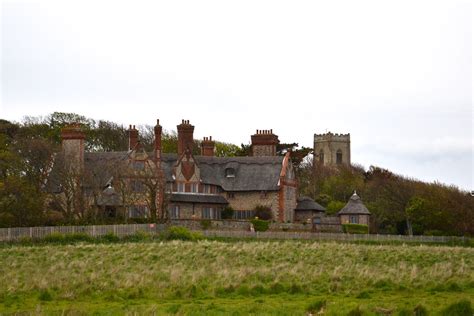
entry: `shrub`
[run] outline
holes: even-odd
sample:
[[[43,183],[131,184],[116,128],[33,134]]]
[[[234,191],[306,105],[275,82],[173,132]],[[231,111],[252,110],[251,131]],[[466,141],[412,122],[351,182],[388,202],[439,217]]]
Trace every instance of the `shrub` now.
[[[272,212],[270,207],[261,205],[257,205],[254,210],[255,212],[255,216],[262,220],[271,220],[272,218]]]
[[[224,219],[232,219],[234,214],[234,209],[232,207],[228,206],[227,206],[222,210],[221,214],[221,218]]]
[[[64,235],[64,241],[67,242],[90,242],[94,240],[95,239],[85,233],[74,233],[72,234],[68,234]]]
[[[65,240],[65,235],[64,235],[60,233],[54,232],[44,237],[44,241],[46,242],[57,243],[63,243]]]
[[[452,316],[470,316],[474,315],[474,311],[469,300],[465,299],[460,301],[459,301],[450,305],[442,311],[441,315]]]
[[[253,224],[255,231],[263,232],[268,230],[269,226],[269,222],[265,220],[255,219],[254,219],[250,221]]]
[[[102,240],[108,242],[116,242],[120,240],[120,238],[113,233],[111,232],[108,233],[102,236],[101,237]]]
[[[355,234],[368,234],[368,225],[358,224],[344,224],[342,225],[344,233]]]
[[[142,231],[138,230],[140,231],[136,231],[134,234],[124,237],[123,239],[127,241],[136,242],[151,240],[153,239],[153,235],[149,233]]]
[[[188,240],[192,241],[197,240],[202,238],[202,235],[198,233],[194,233],[188,230],[187,228],[179,226],[170,226],[164,234],[164,239],[169,240]]]
[[[202,219],[200,222],[201,227],[204,231],[205,230],[209,229],[212,225],[212,223],[210,219]]]
[[[326,213],[327,215],[331,215],[335,214],[341,210],[346,204],[345,202],[336,201],[332,201],[328,203],[326,209]]]

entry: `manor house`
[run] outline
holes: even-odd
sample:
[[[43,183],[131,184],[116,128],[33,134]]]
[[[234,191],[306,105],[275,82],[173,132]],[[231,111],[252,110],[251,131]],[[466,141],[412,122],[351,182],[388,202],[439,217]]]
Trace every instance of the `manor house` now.
[[[251,156],[241,157],[215,157],[215,143],[210,136],[202,139],[200,155],[193,155],[194,140],[193,135],[195,127],[187,120],[183,120],[177,127],[178,137],[178,147],[176,153],[162,153],[162,128],[158,120],[154,130],[154,148],[152,152],[147,152],[140,143],[138,131],[134,126],[130,126],[128,131],[129,141],[128,151],[118,152],[86,152],[84,148],[85,134],[78,125],[67,126],[62,131],[62,156],[65,163],[65,169],[82,175],[81,185],[87,192],[87,204],[96,206],[102,211],[112,217],[122,213],[128,218],[145,217],[156,211],[158,218],[166,216],[173,219],[220,219],[223,208],[230,205],[234,210],[234,219],[253,218],[255,206],[265,206],[271,209],[273,220],[280,222],[292,222],[297,204],[297,183],[290,158],[290,152],[283,156],[277,155],[278,136],[271,130],[258,130],[251,137]],[[56,185],[52,185],[54,191],[64,194],[65,189],[56,170]]]

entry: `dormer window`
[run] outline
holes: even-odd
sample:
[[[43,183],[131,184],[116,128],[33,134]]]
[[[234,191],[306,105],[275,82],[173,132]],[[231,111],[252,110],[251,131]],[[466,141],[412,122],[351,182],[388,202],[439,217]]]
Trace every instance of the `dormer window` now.
[[[235,176],[235,169],[231,168],[227,168],[226,170],[225,168],[225,176],[228,178],[234,178]]]

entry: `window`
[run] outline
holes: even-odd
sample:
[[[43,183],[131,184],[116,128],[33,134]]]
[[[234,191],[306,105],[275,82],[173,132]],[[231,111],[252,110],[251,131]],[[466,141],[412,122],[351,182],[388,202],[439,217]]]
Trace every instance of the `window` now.
[[[342,164],[342,152],[339,148],[339,150],[337,150],[336,157],[336,163],[338,164]]]
[[[262,199],[266,199],[267,197],[267,192],[265,191],[261,191],[260,194],[260,198]]]
[[[324,163],[324,153],[322,149],[321,149],[319,153],[319,162]]]
[[[131,180],[131,184],[130,182],[132,192],[139,193],[144,191],[144,187],[143,183],[139,180]]]
[[[147,218],[148,213],[148,209],[146,206],[142,205],[133,205],[128,208],[128,212],[129,218]]]
[[[206,194],[210,194],[211,192],[211,186],[208,184],[203,184],[202,187],[202,192]]]
[[[198,183],[192,183],[191,186],[191,192],[194,193],[198,193]]]
[[[255,211],[249,210],[251,211],[234,211],[234,215],[233,218],[236,219],[245,219],[254,218],[255,216]]]
[[[180,206],[178,205],[172,205],[170,208],[170,218],[173,219],[179,219],[180,217]]]
[[[235,194],[232,192],[227,192],[227,197],[231,199],[234,198],[235,198]]]
[[[185,192],[185,184],[181,182],[178,182],[177,185],[177,192]]]
[[[203,207],[202,210],[202,216],[200,216],[204,219],[221,219],[221,210],[217,208],[211,207]]]
[[[358,222],[358,216],[354,215],[351,215],[349,219],[349,222],[352,224],[358,224],[359,220]]]
[[[133,164],[133,169],[138,170],[144,170],[145,168],[145,161],[134,161]]]
[[[314,218],[313,219],[313,223],[316,224],[321,224],[321,218],[320,217],[316,217]]]
[[[235,177],[235,170],[232,168],[229,168],[225,169],[225,174],[227,178],[231,178]]]

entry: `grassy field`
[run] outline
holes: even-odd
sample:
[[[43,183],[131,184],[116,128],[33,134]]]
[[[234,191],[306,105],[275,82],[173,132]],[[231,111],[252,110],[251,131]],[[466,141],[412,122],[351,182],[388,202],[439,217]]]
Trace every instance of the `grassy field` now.
[[[428,314],[462,315],[461,310],[474,302],[474,248],[435,246],[367,245],[327,242],[281,241],[247,241],[229,242],[202,240],[197,242],[181,241],[160,241],[120,243],[81,243],[70,245],[5,245],[0,248],[0,314],[27,312],[42,314],[74,315],[85,314],[157,314],[228,315],[251,314],[306,315],[310,312],[331,315],[414,315],[415,308],[420,316]]]

